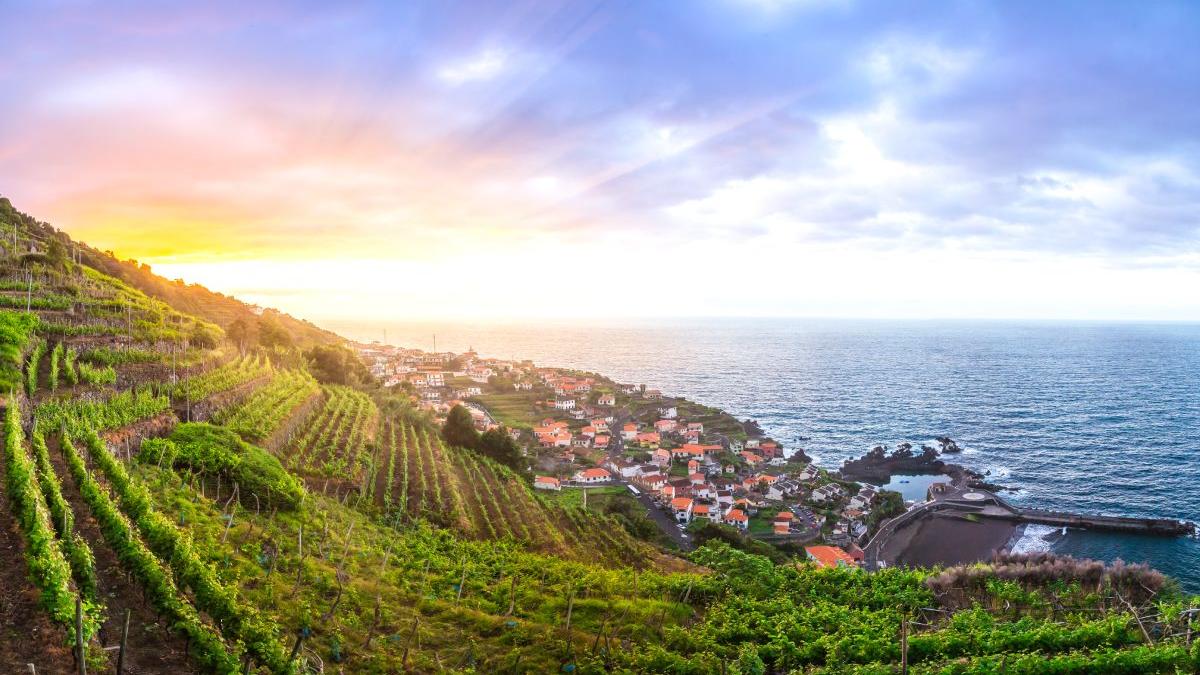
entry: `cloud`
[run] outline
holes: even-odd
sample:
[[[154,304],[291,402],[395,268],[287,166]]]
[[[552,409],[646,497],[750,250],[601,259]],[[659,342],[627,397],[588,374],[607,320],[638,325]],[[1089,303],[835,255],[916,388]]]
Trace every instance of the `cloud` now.
[[[508,61],[508,56],[504,51],[496,49],[488,49],[469,60],[442,67],[438,71],[438,77],[442,80],[453,85],[460,85],[466,83],[493,79],[503,72]]]
[[[971,290],[1010,311],[1026,289],[1009,285],[1011,276],[1061,280],[1058,269],[1075,269],[1099,290],[1106,272],[1177,307],[1192,307],[1181,282],[1200,274],[1200,38],[1200,9],[1188,2],[1096,7],[1059,4],[872,5],[856,3],[710,0],[681,7],[672,3],[440,4],[359,3],[317,10],[280,4],[173,9],[151,4],[78,4],[63,13],[23,4],[0,29],[7,56],[0,69],[0,188],[20,206],[108,249],[218,277],[242,275],[213,265],[281,261],[290,276],[266,277],[245,289],[265,297],[311,265],[372,259],[370,283],[384,279],[392,263],[410,284],[465,251],[482,251],[504,261],[495,274],[540,260],[600,263],[685,251],[688,269],[728,270],[732,256],[754,272],[715,276],[705,288],[714,311],[733,311],[748,295],[787,308],[828,306],[800,290],[763,293],[763,284],[787,285],[787,278],[754,262],[799,260],[826,273],[953,256],[965,273],[981,275]],[[928,294],[928,306],[951,307],[962,297],[922,274],[881,302],[902,302],[900,291]],[[472,283],[489,284],[487,275],[466,275],[443,295],[452,311],[470,311]],[[544,291],[544,273],[506,276],[504,291],[517,298]],[[870,293],[855,286],[843,299],[867,314]],[[630,263],[609,273],[643,277],[644,267]],[[312,308],[335,301],[310,289]],[[434,312],[408,293],[393,299]]]

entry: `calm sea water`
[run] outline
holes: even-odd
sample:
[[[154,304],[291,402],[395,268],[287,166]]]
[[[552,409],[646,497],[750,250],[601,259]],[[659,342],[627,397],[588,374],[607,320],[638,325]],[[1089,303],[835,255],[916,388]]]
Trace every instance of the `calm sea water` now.
[[[330,323],[329,327],[360,340],[382,339],[384,329],[391,344],[431,349],[435,332],[438,349],[462,351],[472,346],[483,355],[598,371],[624,382],[642,383],[760,421],[765,431],[791,447],[803,447],[830,468],[879,444],[924,443],[948,434],[967,450],[956,461],[990,474],[993,481],[1020,488],[1011,498],[1018,503],[1104,514],[1200,519],[1200,325],[1158,324],[837,321],[829,320],[674,320],[596,325],[546,321],[533,325]],[[1200,541],[1071,532],[1049,544],[1031,536],[1022,546],[1082,556],[1148,562],[1179,579],[1188,590],[1200,593]]]

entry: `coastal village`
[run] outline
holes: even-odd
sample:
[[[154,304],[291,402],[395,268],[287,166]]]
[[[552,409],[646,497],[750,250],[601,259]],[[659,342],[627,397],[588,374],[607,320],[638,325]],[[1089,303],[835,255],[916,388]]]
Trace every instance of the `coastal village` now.
[[[502,428],[523,448],[534,470],[533,487],[550,498],[566,491],[606,492],[639,501],[669,540],[686,549],[692,533],[709,524],[727,526],[741,535],[798,552],[820,566],[856,566],[864,559],[862,547],[880,521],[904,510],[900,495],[846,480],[811,463],[801,449],[787,450],[777,441],[764,435],[754,422],[741,422],[724,412],[638,384],[618,383],[599,374],[536,366],[533,362],[483,358],[472,349],[464,353],[428,352],[373,343],[358,348],[373,373],[385,386],[407,392],[417,407],[439,422],[459,404],[469,410],[479,431]]]

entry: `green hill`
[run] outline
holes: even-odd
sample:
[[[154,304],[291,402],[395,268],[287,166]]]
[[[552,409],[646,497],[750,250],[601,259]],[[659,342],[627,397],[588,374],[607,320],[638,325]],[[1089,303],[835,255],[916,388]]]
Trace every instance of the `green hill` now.
[[[125,665],[129,672],[450,672],[895,673],[994,673],[1197,672],[1200,644],[1193,636],[1200,599],[1184,597],[1170,580],[1147,568],[1021,555],[955,569],[824,570],[796,560],[782,564],[713,542],[684,558],[633,538],[610,516],[544,501],[517,474],[469,450],[447,446],[426,419],[405,403],[351,377],[339,383],[307,360],[304,347],[341,343],[334,334],[277,314],[291,339],[232,343],[223,328],[259,317],[242,303],[197,287],[173,283],[80,244],[0,203],[0,375],[4,380],[4,450],[0,478],[0,671],[69,672],[77,646],[93,672],[111,672],[127,615],[130,627]]]

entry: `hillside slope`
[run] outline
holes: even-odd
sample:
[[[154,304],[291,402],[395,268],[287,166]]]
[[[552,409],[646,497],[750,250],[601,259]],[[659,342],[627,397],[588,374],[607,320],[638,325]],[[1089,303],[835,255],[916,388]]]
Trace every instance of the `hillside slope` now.
[[[783,564],[712,542],[685,561],[633,539],[612,519],[543,502],[512,472],[471,452],[442,444],[436,429],[399,400],[374,391],[319,383],[298,348],[238,350],[213,323],[89,266],[28,245],[46,240],[47,229],[22,217],[5,220],[0,233],[0,373],[4,378],[4,449],[0,474],[0,671],[74,672],[72,653],[83,654],[93,672],[112,672],[126,615],[130,622],[126,670],[144,673],[454,672],[895,673],[905,662],[912,673],[1089,673],[1196,672],[1200,667],[1200,598],[1183,597],[1169,580],[1143,567],[1017,556],[952,570],[892,569],[873,574],[794,561]]]
[[[153,273],[150,267],[133,260],[118,260],[110,253],[97,250],[84,243],[72,240],[69,235],[14,208],[7,198],[0,196],[0,231],[12,233],[20,232],[26,242],[36,242],[43,250],[55,239],[64,246],[66,255],[74,257],[87,266],[124,282],[149,296],[167,303],[178,311],[202,318],[225,329],[239,319],[253,326],[261,317],[254,307],[237,299],[208,289],[201,285],[177,280],[170,280]],[[290,335],[293,342],[302,347],[318,344],[340,344],[346,340],[309,322],[268,307],[261,312],[262,317],[275,321]],[[10,238],[7,251],[12,248],[14,241]]]

